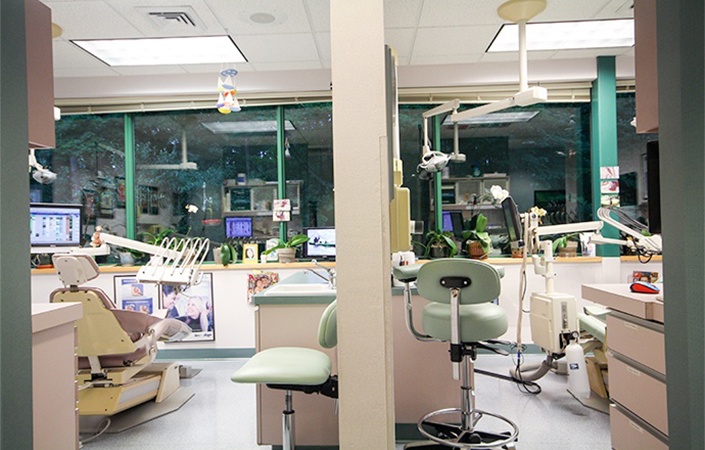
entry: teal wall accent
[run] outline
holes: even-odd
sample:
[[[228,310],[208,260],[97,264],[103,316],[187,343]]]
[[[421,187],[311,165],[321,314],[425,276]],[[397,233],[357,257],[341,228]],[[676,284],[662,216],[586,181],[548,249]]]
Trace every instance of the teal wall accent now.
[[[591,94],[592,118],[591,131],[592,153],[592,182],[593,216],[597,221],[597,210],[600,206],[601,195],[600,188],[600,167],[618,166],[616,95],[616,79],[615,60],[614,56],[597,57],[597,78],[593,83]],[[619,247],[615,245],[597,245],[597,252],[598,256],[611,257],[619,256]],[[602,231],[602,236],[610,238],[619,238],[618,230],[606,224]]]
[[[125,188],[126,228],[126,237],[130,239],[135,239],[136,235],[136,223],[135,168],[135,150],[134,123],[132,115],[124,114],[124,137],[125,159]]]
[[[705,36],[703,29],[705,6],[702,1],[673,0],[656,2],[658,30],[657,37],[658,71],[659,139],[664,280],[668,287],[664,290],[665,334],[669,443],[671,449],[702,449],[705,441],[705,287],[705,125]]]
[[[277,130],[277,167],[278,179],[277,198],[282,199],[286,198],[286,192],[285,149],[285,129],[284,106],[279,105],[276,112]],[[280,240],[287,241],[287,222],[279,222],[280,236]]]
[[[24,0],[1,0],[0,5],[0,256],[0,358],[0,449],[29,449],[33,448],[32,425],[32,363],[31,306],[29,248],[29,213],[28,142]]]

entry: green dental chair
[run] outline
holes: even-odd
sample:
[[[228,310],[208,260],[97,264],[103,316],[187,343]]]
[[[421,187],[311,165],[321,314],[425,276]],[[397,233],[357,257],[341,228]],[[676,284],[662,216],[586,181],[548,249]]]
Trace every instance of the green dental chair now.
[[[295,450],[294,414],[292,396],[293,391],[303,392],[307,394],[317,393],[334,399],[338,399],[338,381],[336,375],[331,375],[332,364],[330,358],[324,353],[313,349],[297,347],[275,347],[258,352],[241,368],[231,375],[231,381],[238,383],[246,383],[265,384],[268,388],[285,390],[285,408],[282,413],[283,417],[282,446],[283,450]],[[337,344],[337,326],[336,301],[333,301],[324,311],[319,322],[318,340],[322,348],[334,348]]]
[[[478,349],[485,349],[503,353],[491,344],[507,331],[508,323],[505,311],[493,301],[500,295],[500,272],[491,265],[479,261],[464,259],[438,259],[419,265],[394,267],[393,276],[403,282],[407,314],[406,319],[409,330],[416,339],[423,341],[439,341],[450,342],[450,357],[453,367],[453,376],[456,380],[462,377],[461,394],[461,408],[449,408],[431,412],[422,417],[418,423],[419,432],[430,441],[406,444],[405,449],[440,449],[444,448],[463,449],[515,448],[518,432],[517,426],[505,417],[475,408],[474,365]],[[413,325],[411,285],[415,280],[417,284],[418,294],[430,301],[424,308],[422,314],[423,332],[419,332]],[[479,420],[486,416],[490,418],[492,431],[481,431],[478,427]],[[444,422],[437,419],[442,417],[447,418]]]

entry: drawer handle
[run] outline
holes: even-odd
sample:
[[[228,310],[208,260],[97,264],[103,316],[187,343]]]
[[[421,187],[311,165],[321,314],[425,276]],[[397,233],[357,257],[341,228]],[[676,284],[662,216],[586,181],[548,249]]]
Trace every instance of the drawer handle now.
[[[633,421],[629,420],[629,424],[638,432],[643,434],[644,430],[639,426],[635,423]]]
[[[632,329],[630,330],[638,331],[640,327],[637,325],[630,322],[625,322],[627,321],[623,322],[625,327]]]
[[[638,371],[639,370],[633,368],[629,366],[626,366],[627,371],[636,376],[641,376],[642,374],[642,372]]]

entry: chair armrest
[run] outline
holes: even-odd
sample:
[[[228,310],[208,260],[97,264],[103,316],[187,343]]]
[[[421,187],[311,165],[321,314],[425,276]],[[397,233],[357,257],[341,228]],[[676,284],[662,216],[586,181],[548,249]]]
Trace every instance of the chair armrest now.
[[[422,266],[421,264],[415,264],[413,265],[401,266],[393,267],[392,272],[394,278],[404,283],[408,283],[416,280],[418,273]]]
[[[165,340],[168,342],[180,341],[192,333],[191,329],[188,325],[181,321],[176,319],[162,319],[150,328],[154,330],[155,338]]]

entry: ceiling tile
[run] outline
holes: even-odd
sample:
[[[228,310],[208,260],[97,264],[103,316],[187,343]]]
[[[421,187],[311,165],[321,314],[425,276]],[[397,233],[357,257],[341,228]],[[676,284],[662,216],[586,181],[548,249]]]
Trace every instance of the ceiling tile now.
[[[409,64],[415,65],[448,64],[460,64],[475,63],[479,61],[482,55],[480,54],[457,54],[455,55],[432,55],[412,56]]]
[[[518,65],[519,57],[518,52],[493,52],[491,53],[484,53],[481,59],[481,62],[495,62],[516,61]],[[529,61],[534,60],[539,60],[550,59],[556,52],[552,50],[550,51],[537,51],[527,52],[527,58]]]
[[[311,27],[302,0],[205,0],[224,28],[233,36],[284,33],[294,33],[311,32]],[[275,19],[270,23],[255,23],[251,18],[254,14],[269,14]]]
[[[386,28],[415,28],[419,21],[423,4],[423,0],[386,0],[384,3],[384,19]]]
[[[109,5],[123,17],[139,29],[144,36],[155,37],[172,37],[202,35],[215,35],[226,34],[218,19],[203,0],[160,0],[145,2],[145,0],[105,0]]]
[[[411,28],[407,28],[403,29],[385,29],[385,41],[389,46],[393,48],[397,55],[398,59],[398,64],[409,64],[413,47],[415,32],[415,30]]]
[[[206,64],[184,65],[180,67],[187,73],[212,73],[215,78],[223,69],[233,67],[240,73],[253,71],[252,66],[248,63],[239,63],[235,64],[229,63],[225,63],[221,64]],[[217,81],[217,79],[214,83],[214,87]]]
[[[287,61],[264,63],[260,63],[252,64],[255,71],[272,71],[295,70],[301,70],[318,69],[323,68],[319,60],[311,60],[309,61]]]
[[[52,9],[52,21],[63,28],[63,33],[60,39],[94,39],[101,38],[108,39],[142,37],[142,33],[134,26],[106,3],[102,1],[78,1],[68,2],[44,1]]]
[[[238,36],[236,39],[238,46],[255,68],[256,63],[286,62],[293,61],[305,61],[318,60],[319,56],[317,52],[315,43],[311,33],[298,33],[293,34],[251,35]]]
[[[485,25],[498,24],[502,23],[502,19],[497,15],[497,7],[504,2],[501,0],[425,0],[419,24],[420,27],[447,27],[473,25]]]
[[[165,76],[177,74],[183,74],[187,72],[181,66],[173,65],[167,65],[163,66],[122,66],[113,68],[116,72],[122,75],[131,76],[154,75],[161,75]]]
[[[498,27],[494,25],[487,26],[459,27],[433,28],[421,28],[417,30],[412,56],[412,60],[417,57],[425,56],[446,55],[480,54],[484,53],[487,47],[496,34]]]
[[[305,0],[305,6],[308,13],[313,30],[317,32],[330,31],[330,0]]]
[[[315,36],[316,44],[320,55],[321,61],[325,64],[326,62],[330,64],[331,56],[331,38],[329,32],[322,33],[316,33]]]
[[[592,49],[570,50],[560,50],[555,52],[551,59],[573,59],[596,58],[599,56],[615,56],[623,54],[629,50],[629,48],[606,48],[604,49]]]

